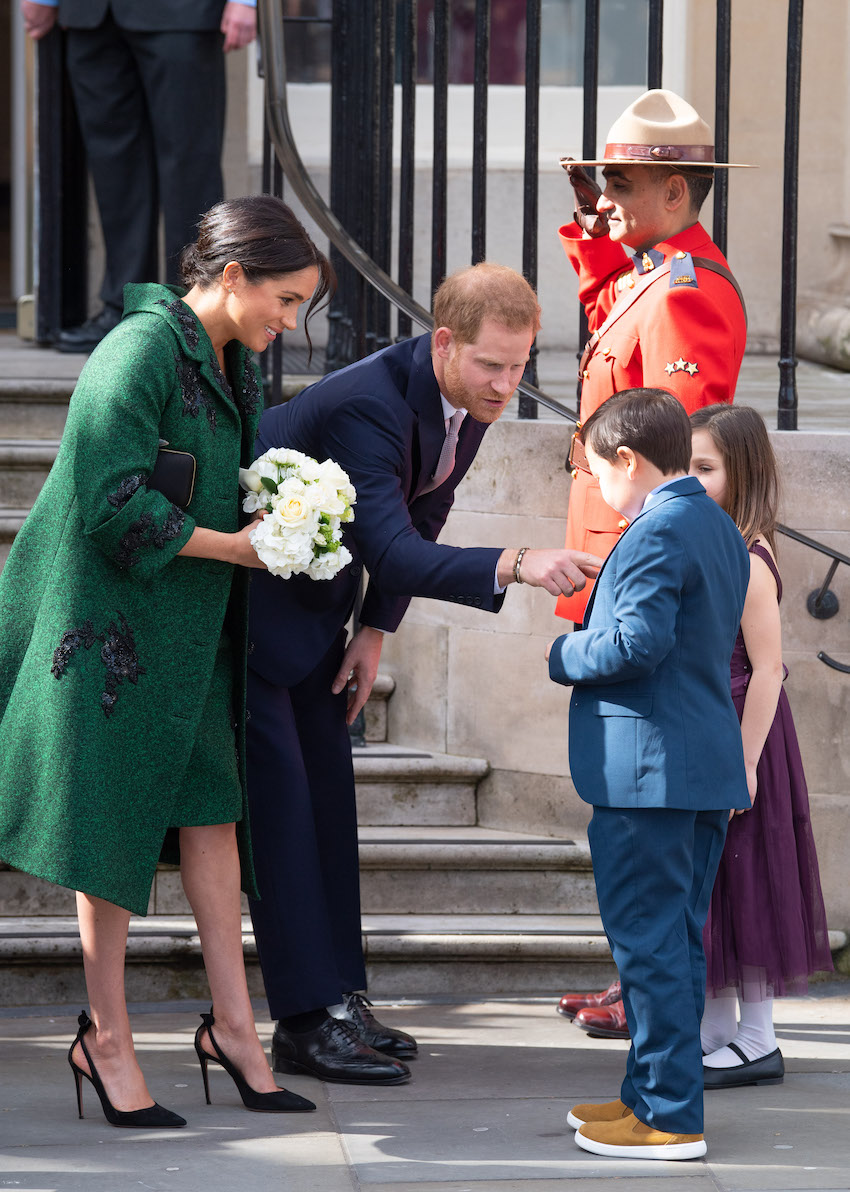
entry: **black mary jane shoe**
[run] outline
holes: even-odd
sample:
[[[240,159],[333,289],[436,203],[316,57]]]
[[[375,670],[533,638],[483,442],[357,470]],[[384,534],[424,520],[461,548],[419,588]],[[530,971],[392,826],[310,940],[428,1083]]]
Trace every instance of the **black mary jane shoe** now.
[[[765,1056],[750,1061],[736,1044],[730,1042],[729,1048],[744,1061],[739,1065],[732,1067],[718,1068],[703,1066],[704,1082],[704,1090],[714,1089],[733,1088],[754,1085],[774,1085],[783,1083],[785,1071],[783,1058],[779,1048]]]
[[[377,1020],[372,1011],[372,1004],[364,994],[357,992],[344,994],[343,1002],[346,1012],[345,1020],[351,1024],[361,1040],[368,1046],[384,1055],[400,1059],[416,1058],[418,1051],[418,1045],[415,1039],[405,1032],[388,1027]]]
[[[76,1090],[79,1118],[84,1119],[83,1106],[82,1083],[84,1077],[90,1081],[98,1095],[104,1115],[108,1123],[113,1126],[138,1129],[147,1128],[179,1128],[188,1125],[184,1118],[156,1103],[146,1108],[128,1111],[118,1110],[112,1105],[87,1047],[84,1036],[93,1024],[84,1010],[78,1017],[79,1030],[69,1050],[68,1061],[74,1075]],[[73,1052],[78,1042],[91,1071],[87,1073],[73,1060]]]
[[[215,1022],[212,1010],[209,1014],[201,1014],[202,1022],[195,1035],[195,1048],[201,1067],[207,1104],[211,1104],[207,1067],[210,1062],[219,1063],[231,1077],[235,1084],[245,1107],[251,1111],[272,1113],[313,1111],[317,1108],[313,1102],[283,1088],[268,1092],[259,1092],[248,1085],[243,1076],[220,1048],[211,1030]],[[215,1051],[215,1055],[210,1055],[201,1047],[201,1036],[205,1030],[209,1041]]]

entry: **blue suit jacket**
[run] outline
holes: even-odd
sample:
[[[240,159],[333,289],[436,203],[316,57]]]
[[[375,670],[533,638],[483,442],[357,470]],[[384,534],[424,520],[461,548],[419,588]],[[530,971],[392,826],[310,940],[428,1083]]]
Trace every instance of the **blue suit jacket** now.
[[[574,685],[569,722],[571,776],[580,796],[588,803],[616,807],[661,807],[703,810],[749,807],[739,721],[730,695],[730,660],[743,609],[749,575],[748,551],[735,524],[707,495],[697,479],[686,476],[658,493],[622,536],[598,576],[581,631],[559,638],[550,653],[550,676],[557,682]]]
[[[255,570],[251,582],[250,665],[270,682],[287,687],[302,680],[317,664],[351,614],[364,565],[370,578],[359,620],[364,624],[390,632],[397,628],[412,596],[433,597],[498,612],[504,597],[494,595],[494,575],[501,548],[456,548],[435,543],[452,505],[455,488],[472,463],[487,426],[466,416],[461,426],[453,475],[431,493],[422,493],[436,467],[445,434],[445,422],[431,359],[428,334],[391,346],[327,376],[285,404],[269,409],[260,421],[257,455],[273,447],[295,448],[319,460],[334,459],[348,472],[357,494],[354,520],[343,537],[354,561],[331,581],[315,581],[299,575],[286,580]]]

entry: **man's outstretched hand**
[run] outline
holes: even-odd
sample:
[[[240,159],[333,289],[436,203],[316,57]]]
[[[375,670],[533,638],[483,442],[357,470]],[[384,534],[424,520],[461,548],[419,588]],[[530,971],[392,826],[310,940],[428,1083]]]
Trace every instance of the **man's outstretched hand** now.
[[[558,549],[526,549],[521,560],[519,581],[532,587],[542,587],[555,596],[562,594],[569,596],[585,587],[587,578],[594,578],[602,565],[603,559],[586,552],[562,548]],[[501,553],[497,569],[497,578],[500,586],[504,587],[516,580],[514,569],[518,551],[508,548]]]
[[[596,204],[602,192],[600,187],[582,166],[572,162],[568,159],[562,159],[562,164],[566,170],[570,182],[573,188],[575,205],[574,216],[576,222],[589,237],[597,238],[608,234],[608,221],[607,216],[597,211]]]

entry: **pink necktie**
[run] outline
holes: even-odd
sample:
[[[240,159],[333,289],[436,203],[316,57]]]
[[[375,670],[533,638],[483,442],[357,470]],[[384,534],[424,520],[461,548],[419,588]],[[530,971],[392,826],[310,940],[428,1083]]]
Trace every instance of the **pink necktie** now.
[[[434,474],[430,482],[422,489],[420,493],[428,493],[440,486],[451,474],[454,469],[459,430],[464,416],[463,412],[457,410],[448,421],[446,434]]]

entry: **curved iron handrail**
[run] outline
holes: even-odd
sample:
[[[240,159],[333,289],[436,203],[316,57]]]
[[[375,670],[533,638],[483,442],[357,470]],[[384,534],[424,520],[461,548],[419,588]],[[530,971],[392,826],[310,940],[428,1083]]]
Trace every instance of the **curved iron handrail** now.
[[[259,26],[265,81],[266,109],[269,133],[288,183],[309,215],[334,246],[376,290],[412,319],[429,331],[434,325],[431,315],[374,262],[361,246],[352,238],[322,197],[303,163],[294,140],[289,117],[286,90],[287,75],[285,51],[282,0],[259,0]],[[555,413],[575,423],[579,414],[523,380],[518,387],[518,391]]]
[[[334,246],[376,290],[412,319],[429,331],[433,326],[432,316],[385,272],[348,233],[317,190],[301,158],[294,140],[289,118],[286,88],[287,79],[282,0],[258,0],[261,45],[265,77],[266,108],[269,134],[287,181],[309,215]],[[824,618],[838,611],[838,602],[827,586],[839,563],[850,566],[850,558],[837,551],[782,524],[777,524],[778,531],[808,547],[831,557],[833,561],[828,575],[820,590],[810,595],[808,607],[811,615]],[[517,390],[556,414],[574,423],[579,419],[577,413],[523,380]],[[850,668],[821,651],[817,657],[832,668],[850,673]]]

